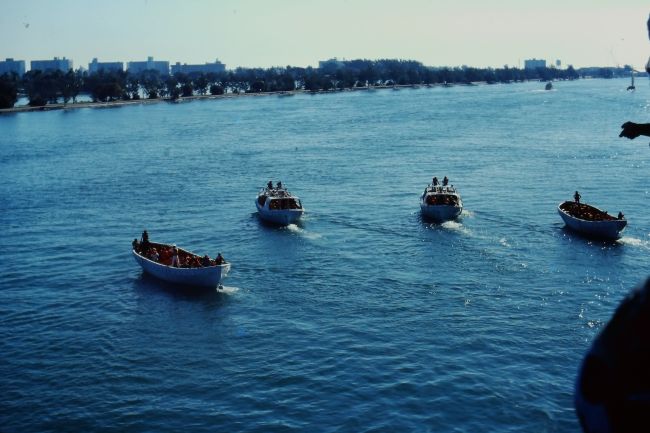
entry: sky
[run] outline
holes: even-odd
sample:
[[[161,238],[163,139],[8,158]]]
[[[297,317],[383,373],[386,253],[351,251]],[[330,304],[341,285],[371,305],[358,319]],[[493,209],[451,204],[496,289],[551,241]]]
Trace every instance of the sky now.
[[[564,66],[621,66],[628,64],[643,71],[650,51],[647,26],[650,4],[649,0],[392,0],[27,0],[0,0],[0,59],[9,58],[28,61],[65,57],[73,60],[75,68],[85,66],[95,57],[100,61],[140,61],[152,56],[157,60],[195,64],[221,60],[230,70],[237,67],[318,66],[318,61],[336,57],[340,59],[369,59],[392,58],[416,60],[429,66],[522,67],[525,59],[540,58],[553,63],[559,58]]]

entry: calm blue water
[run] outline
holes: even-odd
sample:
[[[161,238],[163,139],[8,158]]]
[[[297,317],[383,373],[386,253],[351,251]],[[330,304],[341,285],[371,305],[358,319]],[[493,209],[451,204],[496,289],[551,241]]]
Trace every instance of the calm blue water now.
[[[636,93],[625,93],[626,80],[586,80],[556,84],[554,92],[543,92],[541,83],[346,93],[286,98],[256,97],[171,104],[19,114],[0,116],[0,263],[0,429],[4,432],[168,432],[187,431],[292,432],[573,432],[579,429],[573,410],[572,386],[581,357],[624,295],[647,276],[650,253],[650,151],[646,137],[631,141],[616,137],[624,120],[650,121],[650,86],[639,81]],[[223,292],[182,290],[145,276],[130,255],[130,243],[145,227],[156,241],[176,243],[202,254],[222,252],[234,265]],[[630,221],[625,237],[617,243],[590,242],[565,231],[555,208],[578,188],[584,200],[615,213],[622,210]],[[281,180],[303,200],[307,213],[301,225],[280,229],[261,224],[254,211],[255,191],[270,179]],[[432,176],[447,176],[461,192],[467,209],[459,221],[436,225],[421,221],[417,198]]]

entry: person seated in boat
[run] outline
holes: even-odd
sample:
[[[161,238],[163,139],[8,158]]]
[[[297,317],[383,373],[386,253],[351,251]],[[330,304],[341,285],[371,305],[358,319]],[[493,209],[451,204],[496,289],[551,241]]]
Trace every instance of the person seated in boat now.
[[[134,251],[139,252],[140,246],[139,242],[137,238],[134,238],[133,243],[132,241],[132,246]]]
[[[576,204],[580,204],[581,195],[580,195],[578,191],[575,191],[574,196],[574,200]]]
[[[215,259],[215,265],[221,265],[225,263],[225,259],[223,257],[220,252],[219,252]]]
[[[283,186],[282,187],[282,182],[280,181],[278,181],[276,187],[279,190],[281,190]]]
[[[171,260],[171,250],[167,247],[162,247],[159,253],[159,263],[167,265],[169,265],[169,264]]]
[[[443,179],[443,186],[447,186],[448,184],[449,179],[448,179],[446,175]]]
[[[148,258],[153,261],[158,262],[160,257],[158,252],[156,248],[155,247],[150,250],[148,257]]]
[[[211,266],[211,261],[208,255],[206,253],[202,259],[202,263],[201,263],[203,267],[207,267]]]
[[[437,177],[433,177],[432,181],[432,185],[435,186],[439,185],[438,184],[438,180]]]
[[[620,220],[624,219],[625,217],[623,213],[619,211],[617,218]]]
[[[191,267],[195,268],[199,268],[202,267],[201,260],[198,256],[194,256],[190,258],[191,266]]]
[[[273,189],[273,183],[270,179],[267,184],[267,189],[269,189],[269,190]]]
[[[171,262],[170,266],[175,267],[180,267],[180,265],[181,265],[177,247],[175,246],[177,245],[173,245],[171,251]]]

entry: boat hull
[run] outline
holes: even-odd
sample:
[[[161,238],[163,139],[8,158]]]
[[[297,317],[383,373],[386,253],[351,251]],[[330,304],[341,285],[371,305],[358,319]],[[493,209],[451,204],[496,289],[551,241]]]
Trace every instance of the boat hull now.
[[[462,213],[462,206],[440,205],[429,205],[422,203],[421,206],[421,211],[423,215],[429,218],[437,221],[442,222],[455,219]]]
[[[171,283],[180,284],[187,286],[214,288],[218,287],[221,281],[227,274],[230,269],[230,264],[227,263],[222,265],[198,268],[180,268],[168,266],[152,261],[141,256],[134,251],[132,251],[134,258],[144,271],[157,278]]]
[[[294,223],[300,219],[304,212],[304,209],[290,209],[270,210],[260,206],[256,199],[256,205],[258,212],[259,216],[264,220],[275,224],[282,225],[288,225]]]
[[[589,221],[576,218],[567,213],[558,207],[558,212],[561,217],[568,228],[587,236],[604,239],[615,240],[620,238],[623,231],[627,224],[627,220],[620,220],[616,219],[604,221]]]

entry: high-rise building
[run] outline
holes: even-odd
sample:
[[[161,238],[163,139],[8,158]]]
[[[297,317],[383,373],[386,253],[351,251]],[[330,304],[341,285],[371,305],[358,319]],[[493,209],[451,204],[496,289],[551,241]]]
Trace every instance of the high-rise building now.
[[[20,77],[24,76],[25,70],[25,60],[15,60],[12,58],[6,58],[6,61],[0,61],[0,75],[7,73],[16,73]]]
[[[171,66],[171,74],[182,73],[188,74],[193,73],[220,73],[225,72],[226,66],[217,59],[214,63],[196,64],[180,64],[180,62],[176,62],[176,64]]]
[[[546,61],[542,59],[538,59],[532,58],[534,59],[529,59],[525,60],[524,65],[525,63],[525,69],[529,69],[544,68],[546,67]]]
[[[149,56],[147,61],[143,61],[127,62],[127,71],[130,73],[137,74],[143,71],[148,70],[156,70],[162,75],[169,75],[169,61],[154,61],[153,57]]]
[[[91,74],[97,73],[102,70],[107,71],[105,72],[112,71],[124,71],[124,62],[98,62],[97,58],[93,58],[92,62],[88,64],[88,72]]]
[[[327,73],[333,73],[344,66],[344,63],[336,58],[332,58],[327,60],[319,61],[319,68],[322,72]]]
[[[53,60],[32,60],[30,63],[30,67],[31,71],[36,70],[46,71],[51,70],[59,70],[63,72],[67,72],[71,69],[73,69],[73,63],[71,59],[67,59],[64,57],[60,59],[58,57],[54,57]]]

